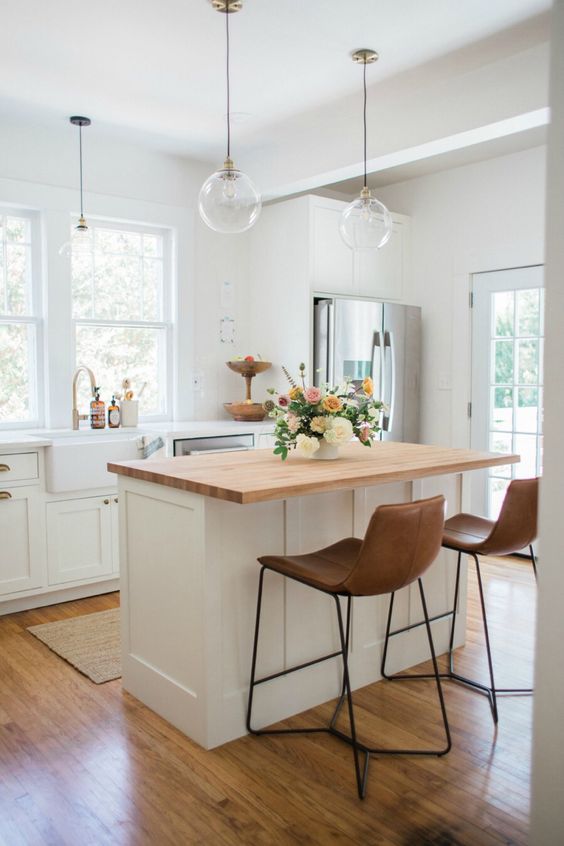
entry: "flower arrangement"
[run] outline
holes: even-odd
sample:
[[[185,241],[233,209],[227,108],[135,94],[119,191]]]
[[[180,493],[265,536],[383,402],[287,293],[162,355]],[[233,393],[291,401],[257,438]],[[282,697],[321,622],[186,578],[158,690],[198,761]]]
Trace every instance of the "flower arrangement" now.
[[[370,447],[379,429],[380,414],[383,403],[373,397],[373,380],[367,376],[358,390],[349,380],[333,388],[326,384],[319,387],[307,387],[305,379],[305,363],[300,363],[299,368],[301,385],[295,381],[285,367],[282,368],[290,385],[289,391],[283,395],[270,388],[267,392],[277,399],[266,400],[264,408],[268,415],[276,420],[274,454],[280,455],[282,460],[286,460],[290,448],[295,448],[304,455],[311,456],[319,449],[322,440],[331,445],[340,445],[349,442],[355,435],[363,445]]]

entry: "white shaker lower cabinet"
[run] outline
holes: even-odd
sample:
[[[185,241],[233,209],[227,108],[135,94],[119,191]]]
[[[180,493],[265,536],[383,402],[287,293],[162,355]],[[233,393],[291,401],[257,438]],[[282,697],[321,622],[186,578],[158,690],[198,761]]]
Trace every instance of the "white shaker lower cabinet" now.
[[[48,584],[52,585],[89,580],[110,575],[118,569],[115,553],[115,540],[117,529],[115,495],[88,497],[88,498],[51,502],[46,505],[47,519],[47,546]]]
[[[43,505],[38,488],[26,486],[0,490],[0,595],[6,595],[39,587],[42,583],[44,568],[44,541],[43,532],[44,522],[42,516]]]

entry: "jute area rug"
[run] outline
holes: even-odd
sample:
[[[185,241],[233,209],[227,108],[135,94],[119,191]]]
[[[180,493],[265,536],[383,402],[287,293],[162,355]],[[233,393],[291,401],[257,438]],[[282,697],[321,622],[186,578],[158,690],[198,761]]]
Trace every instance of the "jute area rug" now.
[[[96,684],[100,684],[121,677],[120,618],[120,609],[118,608],[59,621],[28,627],[28,631]]]

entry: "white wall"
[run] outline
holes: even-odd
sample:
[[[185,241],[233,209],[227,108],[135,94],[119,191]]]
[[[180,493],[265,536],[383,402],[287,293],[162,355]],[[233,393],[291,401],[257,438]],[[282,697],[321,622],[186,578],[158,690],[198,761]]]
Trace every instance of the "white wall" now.
[[[554,7],[551,88],[552,126],[549,134],[547,212],[545,415],[545,466],[541,494],[540,523],[540,554],[533,749],[533,778],[531,842],[534,846],[559,846],[564,840],[564,634],[564,616],[562,608],[564,593],[564,576],[562,536],[564,460],[563,420],[564,416],[564,363],[562,332],[564,325],[564,244],[562,228],[564,216],[564,54],[561,48],[564,38],[564,0],[556,0]]]
[[[236,317],[239,343],[244,351],[247,334],[246,316],[248,236],[225,238],[215,235],[200,223],[196,209],[198,190],[211,169],[208,165],[155,152],[104,134],[93,125],[84,130],[85,208],[87,215],[159,225],[173,230],[177,281],[175,352],[176,364],[172,413],[176,419],[226,416],[220,401],[237,398],[237,391],[229,382],[229,373],[223,362],[235,351],[232,347],[227,357],[218,340],[219,284],[224,278],[236,280],[235,304],[221,312]],[[28,207],[40,211],[43,229],[45,338],[44,375],[47,399],[44,420],[49,427],[69,426],[71,405],[70,260],[58,255],[58,247],[68,239],[70,215],[79,213],[77,131],[64,120],[59,130],[26,120],[19,121],[4,120],[0,137],[0,204]],[[203,390],[196,394],[192,389],[192,375],[195,369],[201,371]]]
[[[469,342],[470,314],[468,300],[470,274],[475,272],[542,263],[544,258],[545,147],[540,147],[377,189],[376,195],[394,211],[412,216],[412,247],[410,272],[416,297],[414,304],[422,306],[423,326],[422,438],[423,442],[458,446],[468,446],[467,402],[470,398],[470,373]],[[439,377],[447,375],[453,388],[445,390],[439,388]]]

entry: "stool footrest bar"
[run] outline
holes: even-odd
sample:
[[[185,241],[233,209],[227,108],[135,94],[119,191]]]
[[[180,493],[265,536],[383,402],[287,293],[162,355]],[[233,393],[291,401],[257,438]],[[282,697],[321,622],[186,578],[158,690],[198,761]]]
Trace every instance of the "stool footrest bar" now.
[[[314,665],[322,662],[342,655],[342,651],[338,651],[312,660],[276,673],[257,679],[252,682],[253,686],[284,676],[291,673]]]

